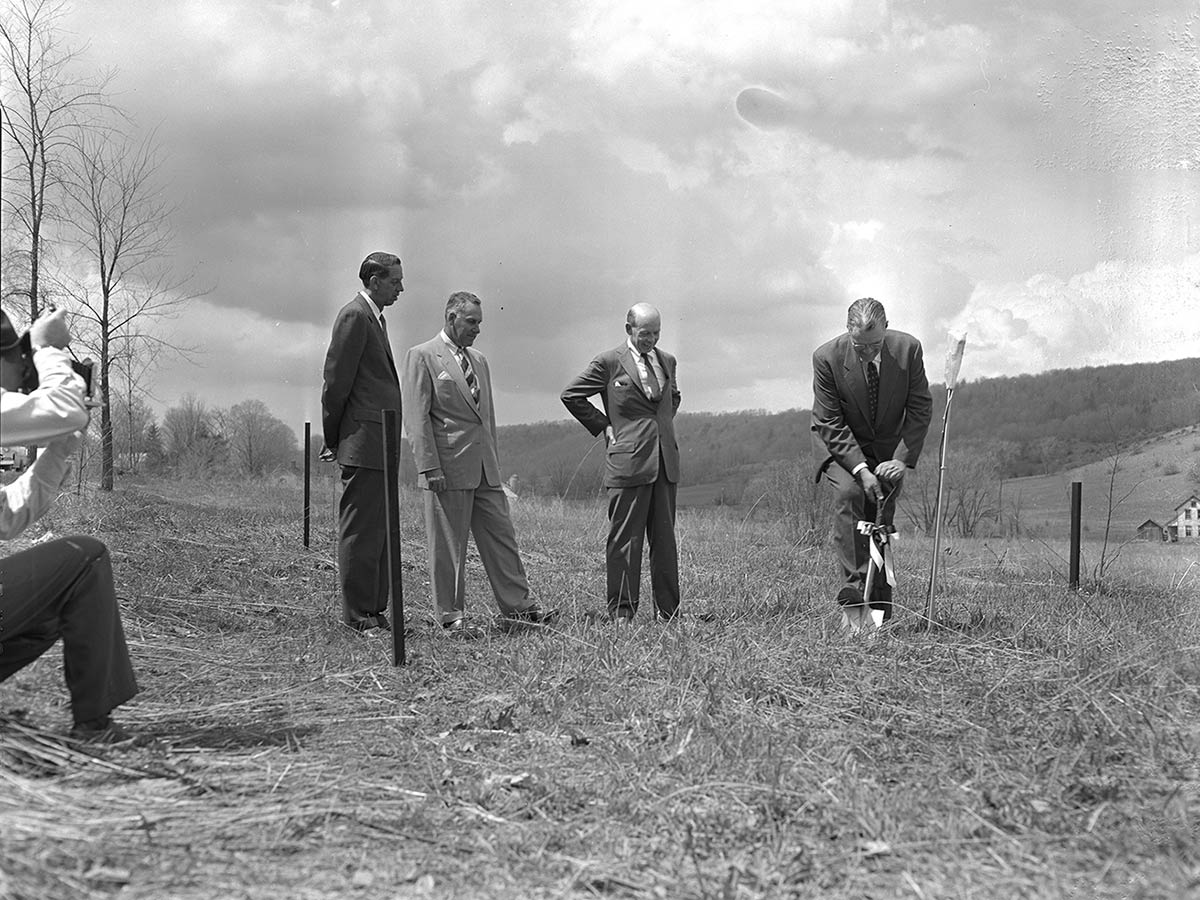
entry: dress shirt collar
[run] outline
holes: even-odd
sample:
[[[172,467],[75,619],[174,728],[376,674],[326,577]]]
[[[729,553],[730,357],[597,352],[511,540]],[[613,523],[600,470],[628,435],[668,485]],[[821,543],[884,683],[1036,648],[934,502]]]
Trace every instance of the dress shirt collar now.
[[[370,296],[365,291],[360,291],[359,293],[367,302],[377,320],[381,320],[383,313],[381,308],[377,306]]]
[[[465,352],[465,348],[462,348],[453,341],[444,329],[439,334],[442,339],[447,345],[456,355],[461,352]]]
[[[634,354],[635,358],[642,358],[642,353],[634,344],[631,337],[627,337],[627,346],[632,353]],[[647,353],[650,359],[656,361],[657,355],[653,347],[652,350]]]

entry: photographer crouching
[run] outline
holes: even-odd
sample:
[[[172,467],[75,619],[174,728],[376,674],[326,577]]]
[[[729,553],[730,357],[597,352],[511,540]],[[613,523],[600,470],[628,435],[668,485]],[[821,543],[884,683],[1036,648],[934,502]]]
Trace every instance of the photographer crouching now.
[[[138,692],[121,623],[108,550],[99,540],[81,535],[50,540],[0,559],[0,683],[37,658],[62,637],[65,680],[75,721],[69,735],[76,740],[116,744],[132,738],[110,718],[111,711]],[[18,336],[7,316],[0,310],[0,446],[43,446],[32,466],[13,483],[0,488],[0,539],[13,539],[49,509],[70,471],[70,460],[79,447],[90,416],[85,382],[74,369],[67,347],[71,337],[62,309],[39,317],[26,336]]]

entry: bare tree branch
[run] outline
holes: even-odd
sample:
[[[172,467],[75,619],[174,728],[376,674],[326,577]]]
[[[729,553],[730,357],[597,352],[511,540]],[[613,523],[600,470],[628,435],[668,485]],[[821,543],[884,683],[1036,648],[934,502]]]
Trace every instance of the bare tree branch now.
[[[19,255],[26,267],[19,287],[10,283],[3,291],[5,296],[26,296],[30,320],[36,319],[44,292],[41,282],[47,225],[59,221],[59,196],[65,161],[82,128],[104,130],[98,114],[112,109],[103,94],[113,74],[103,74],[91,82],[78,77],[73,71],[81,51],[64,43],[60,23],[67,3],[48,0],[9,0],[0,19],[0,83],[4,86],[0,101],[0,133],[4,147],[4,180],[13,184],[2,192],[7,229],[19,233],[21,247]],[[2,274],[11,280],[17,278],[15,270],[9,268]]]

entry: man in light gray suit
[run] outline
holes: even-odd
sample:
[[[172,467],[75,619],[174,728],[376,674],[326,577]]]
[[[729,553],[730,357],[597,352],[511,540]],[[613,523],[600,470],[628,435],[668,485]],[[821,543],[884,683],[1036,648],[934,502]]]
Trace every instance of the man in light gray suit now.
[[[433,597],[443,628],[452,636],[474,637],[479,633],[465,621],[465,575],[468,533],[473,536],[505,625],[517,623],[549,624],[558,613],[541,609],[532,601],[500,475],[490,372],[486,358],[472,347],[484,318],[479,297],[469,292],[452,293],[445,308],[445,327],[432,339],[409,350],[403,364],[404,420],[424,495],[429,575]]]

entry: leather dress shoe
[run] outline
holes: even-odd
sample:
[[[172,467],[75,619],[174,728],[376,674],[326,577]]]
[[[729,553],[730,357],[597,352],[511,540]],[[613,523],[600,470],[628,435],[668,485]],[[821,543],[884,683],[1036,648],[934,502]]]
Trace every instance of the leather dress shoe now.
[[[544,610],[535,604],[525,609],[513,613],[505,614],[501,619],[501,627],[505,630],[511,630],[525,625],[546,626],[552,625],[559,618],[560,612],[556,609]]]
[[[347,623],[347,627],[358,633],[370,636],[381,636],[385,633],[391,632],[392,628],[385,614],[381,612],[368,615],[352,623]]]
[[[97,719],[75,723],[69,733],[71,739],[85,743],[111,745],[130,743],[135,741],[135,737],[107,716]]]
[[[862,589],[850,585],[846,585],[840,589],[836,598],[836,602],[841,606],[857,606],[863,604]]]
[[[443,623],[443,632],[448,638],[463,640],[471,640],[483,637],[483,631],[477,627],[470,625],[463,619],[458,619],[450,622]]]

